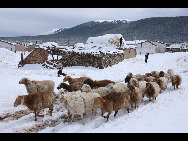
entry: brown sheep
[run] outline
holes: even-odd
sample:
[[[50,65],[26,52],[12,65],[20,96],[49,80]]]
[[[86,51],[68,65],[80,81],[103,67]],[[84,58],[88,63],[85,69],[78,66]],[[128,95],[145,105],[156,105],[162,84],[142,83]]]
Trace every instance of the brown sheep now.
[[[111,83],[115,84],[116,83],[110,80],[101,80],[97,81],[97,80],[86,79],[84,82],[84,84],[88,84],[91,88],[92,89],[102,87],[104,87]]]
[[[94,108],[100,107],[102,111],[102,112],[101,116],[105,118],[107,118],[107,119],[106,123],[108,120],[109,116],[113,110],[114,112],[115,110],[114,118],[118,112],[118,110],[119,110],[124,107],[127,109],[127,110],[129,114],[129,106],[130,98],[129,94],[121,92],[117,92],[119,93],[112,93],[103,97],[98,97],[94,99]],[[105,112],[108,112],[108,115],[107,116],[103,116]]]
[[[131,93],[130,94],[130,104],[133,109],[133,104],[135,104],[135,109],[138,108],[138,104],[142,101],[143,97],[141,92],[140,92],[139,88],[132,85],[130,85],[128,86]]]
[[[172,85],[174,88],[175,90],[175,86],[178,90],[178,86],[182,83],[182,79],[180,75],[173,75],[172,78]]]
[[[81,89],[83,85],[81,82],[75,82],[74,84],[70,85],[69,85],[65,83],[60,83],[57,88],[58,90],[62,88],[68,90],[66,91],[71,92],[81,90]]]
[[[69,83],[69,85],[71,85],[75,83],[76,82],[78,82],[85,83],[83,82],[87,79],[92,79],[89,77],[83,77],[77,78],[73,78],[69,76],[65,75],[64,80],[63,78],[63,82],[64,82],[68,81]]]
[[[45,92],[40,92],[32,93],[29,95],[22,95],[17,97],[14,103],[14,107],[18,107],[17,106],[22,104],[23,105],[27,106],[31,111],[34,111],[35,117],[35,121],[37,121],[37,116],[42,117],[45,115],[39,115],[40,111],[45,108],[49,108],[50,112],[50,116],[52,116],[52,113],[55,101],[56,95],[56,93],[54,92],[47,91]]]
[[[156,97],[158,97],[160,90],[160,89],[159,85],[155,82],[147,82],[146,85],[146,97],[150,98],[149,99],[150,102],[152,97],[154,101],[155,99],[156,101]]]

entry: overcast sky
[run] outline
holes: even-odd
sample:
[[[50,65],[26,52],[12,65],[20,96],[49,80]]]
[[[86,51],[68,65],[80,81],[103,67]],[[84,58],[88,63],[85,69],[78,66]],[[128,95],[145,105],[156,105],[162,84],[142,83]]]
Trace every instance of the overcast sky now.
[[[0,37],[6,36],[25,35],[38,35],[52,30],[53,29],[67,27],[72,27],[85,22],[96,20],[101,20],[124,19],[137,20],[150,17],[183,16],[188,16],[188,8],[0,8]]]

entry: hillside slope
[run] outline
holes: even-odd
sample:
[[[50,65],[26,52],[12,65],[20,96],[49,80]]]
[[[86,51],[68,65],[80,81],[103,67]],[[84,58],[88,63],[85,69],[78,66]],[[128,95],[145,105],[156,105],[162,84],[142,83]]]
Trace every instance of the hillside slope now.
[[[40,41],[37,43],[51,41],[57,42],[60,45],[64,44],[68,44],[72,45],[76,43],[81,42],[85,43],[88,38],[88,37],[104,35],[105,34],[121,34],[124,36],[125,40],[142,39],[152,41],[159,41],[171,43],[178,43],[187,42],[188,40],[188,16],[181,16],[179,17],[159,17],[147,18],[135,21],[131,21],[126,22],[121,20],[107,21],[101,21],[103,22],[96,21],[92,21],[81,24],[74,27],[65,29],[60,32],[56,32],[55,34],[45,35],[33,36],[11,37],[1,37],[1,39],[9,41],[15,40],[14,41],[30,42],[29,41],[37,40]]]

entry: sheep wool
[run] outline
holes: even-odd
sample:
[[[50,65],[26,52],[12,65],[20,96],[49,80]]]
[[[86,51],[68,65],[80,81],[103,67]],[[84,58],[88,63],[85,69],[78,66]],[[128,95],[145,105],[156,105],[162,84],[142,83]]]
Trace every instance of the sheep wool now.
[[[158,97],[160,90],[160,89],[159,85],[155,82],[149,82],[147,83],[146,84],[146,97],[150,99],[149,100],[150,102],[152,97],[155,101],[157,96]]]
[[[22,78],[19,82],[19,84],[24,84],[26,88],[28,93],[31,94],[29,93],[40,92],[47,91],[51,91],[53,92],[54,90],[55,82],[51,80],[37,81],[32,81],[27,78],[23,77],[25,78]]]
[[[63,103],[64,101],[65,106],[69,112],[72,117],[71,122],[73,121],[75,116],[78,115],[80,115],[82,120],[83,125],[84,124],[83,120],[84,116],[85,115],[90,112],[93,111],[93,106],[94,100],[94,98],[99,97],[101,96],[97,93],[89,93],[78,91],[75,92],[70,92],[64,95],[64,99]],[[92,117],[94,114],[94,113],[92,113]],[[96,111],[95,109],[94,111],[96,112]],[[95,112],[95,116],[96,114]]]

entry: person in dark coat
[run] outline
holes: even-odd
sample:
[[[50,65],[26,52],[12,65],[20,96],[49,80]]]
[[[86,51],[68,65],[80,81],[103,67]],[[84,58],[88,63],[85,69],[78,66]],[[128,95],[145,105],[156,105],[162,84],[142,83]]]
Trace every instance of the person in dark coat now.
[[[147,64],[147,61],[149,53],[146,53],[145,56],[145,61]]]
[[[121,48],[123,38],[121,36],[120,41],[120,46]]]
[[[58,71],[58,77],[61,77],[59,76],[64,74],[62,72],[63,66],[59,60],[58,63],[57,67]]]

